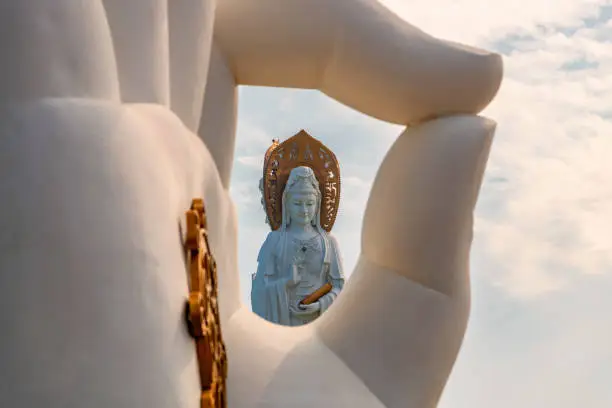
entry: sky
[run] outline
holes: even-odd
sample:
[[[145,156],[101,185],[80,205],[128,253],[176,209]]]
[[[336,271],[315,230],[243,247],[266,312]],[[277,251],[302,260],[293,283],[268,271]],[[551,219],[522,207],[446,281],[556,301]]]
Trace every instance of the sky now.
[[[473,293],[472,313],[463,346],[440,403],[439,408],[612,408],[612,173],[612,0],[516,0],[510,1],[472,0],[383,0],[386,5],[404,19],[435,36],[495,50],[504,56],[505,78],[497,98],[482,114],[499,122],[476,212],[471,264]],[[241,87],[236,158],[231,189],[239,214],[240,263],[243,300],[249,304],[250,276],[256,269],[257,252],[268,231],[258,189],[264,152],[274,137],[284,140],[303,128],[332,148],[341,163],[343,186],[340,212],[333,231],[340,243],[348,278],[358,257],[362,216],[373,178],[387,150],[402,131],[402,127],[386,124],[356,112],[315,91]]]

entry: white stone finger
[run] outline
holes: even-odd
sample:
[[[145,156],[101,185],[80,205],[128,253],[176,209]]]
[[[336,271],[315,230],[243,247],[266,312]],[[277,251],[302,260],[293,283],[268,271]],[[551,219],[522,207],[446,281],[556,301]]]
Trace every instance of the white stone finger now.
[[[112,100],[119,100],[119,90],[111,39],[103,6],[99,0],[82,1],[68,0],[29,0],[3,2],[0,14],[0,25],[3,31],[0,41],[0,46],[3,56],[0,66],[0,97],[4,100],[21,100],[56,97],[90,98]]]
[[[170,75],[170,107],[183,121],[190,130],[197,131],[200,120],[205,92],[206,81],[210,63],[215,1],[172,0],[168,2],[169,45]]]
[[[169,107],[170,100],[169,75],[168,24],[168,15],[167,0],[102,0],[105,9],[112,35],[120,84],[122,101],[132,103],[158,103]]]
[[[414,123],[428,118],[454,113],[476,114],[484,108],[496,94],[502,79],[502,59],[497,54],[437,39],[402,20],[375,0],[262,0],[255,2],[247,0],[225,0],[219,4],[214,33],[228,59],[239,84],[319,89],[335,99],[364,113],[386,121],[402,124]]]

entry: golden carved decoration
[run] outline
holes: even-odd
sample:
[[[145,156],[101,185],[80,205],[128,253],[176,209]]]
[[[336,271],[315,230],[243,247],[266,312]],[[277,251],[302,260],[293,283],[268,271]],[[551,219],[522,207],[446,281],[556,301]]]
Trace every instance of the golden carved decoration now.
[[[325,283],[325,284],[309,295],[303,299],[300,303],[300,304],[305,305],[309,305],[315,302],[316,302],[328,293],[333,289],[333,286],[329,283]]]
[[[185,247],[187,259],[189,286],[189,296],[186,309],[188,330],[191,336],[195,339],[201,386],[200,408],[227,408],[226,396],[227,360],[226,352],[221,333],[218,305],[217,280],[217,269],[215,260],[210,251],[207,229],[207,221],[203,199],[193,199],[191,209],[186,212],[186,232]]]
[[[341,181],[339,164],[333,152],[318,140],[309,135],[306,131],[302,130],[297,134],[281,143],[275,140],[266,153],[264,161],[264,193],[265,207],[271,228],[275,230],[281,226],[282,220],[282,195],[291,170],[296,167],[305,166],[312,168],[317,178],[322,196],[320,221],[322,228],[328,232],[331,231],[337,215],[339,206]]]
[[[272,153],[279,145],[280,144],[278,139],[273,139],[272,144],[267,150],[264,157],[264,170],[267,166],[267,164]]]

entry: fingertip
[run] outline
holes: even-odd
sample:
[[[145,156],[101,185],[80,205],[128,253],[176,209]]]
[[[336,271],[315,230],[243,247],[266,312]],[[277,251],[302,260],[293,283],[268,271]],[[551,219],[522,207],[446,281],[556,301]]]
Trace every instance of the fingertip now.
[[[362,6],[346,1],[335,5],[342,22],[342,37],[337,41],[330,63],[326,69],[322,90],[330,96],[364,113],[382,120],[403,125],[419,123],[429,119],[451,114],[478,114],[493,100],[501,84],[503,75],[503,60],[499,54],[470,46],[434,37],[403,20],[380,4],[374,5],[369,1],[357,2]]]
[[[33,99],[49,97],[72,97],[119,100],[119,90],[112,44],[104,9],[100,1],[76,2],[69,0],[58,0],[51,2],[39,0],[6,2],[3,6],[0,15],[0,23],[4,30],[0,42],[5,57],[0,67],[0,94],[3,99]]]
[[[372,261],[394,270],[405,271],[412,279],[449,296],[465,289],[464,275],[460,272],[471,242],[471,225],[474,209],[489,155],[496,123],[490,119],[473,115],[458,115],[438,119],[407,129],[397,140],[383,161],[373,185],[364,217],[362,240],[363,251]],[[435,256],[440,253],[446,256]]]
[[[428,47],[423,53],[423,62],[426,66],[433,65],[432,69],[427,68],[428,81],[421,82],[423,95],[422,112],[414,114],[414,122],[422,121],[429,118],[452,114],[478,114],[490,104],[500,89],[503,78],[503,58],[498,53],[451,41],[433,38],[428,43]]]

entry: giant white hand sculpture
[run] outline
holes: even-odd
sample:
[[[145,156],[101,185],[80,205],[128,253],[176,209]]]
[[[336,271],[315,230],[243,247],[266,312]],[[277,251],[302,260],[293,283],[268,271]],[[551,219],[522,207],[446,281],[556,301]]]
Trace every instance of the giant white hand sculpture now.
[[[474,208],[495,123],[475,115],[493,99],[502,77],[501,59],[496,55],[437,40],[400,20],[373,0],[218,0],[104,0],[5,1],[0,11],[2,62],[0,77],[0,407],[105,408],[197,407],[199,382],[193,343],[185,331],[182,310],[187,290],[179,223],[193,196],[206,198],[212,247],[219,264],[222,323],[229,355],[229,404],[231,408],[279,407],[434,407],[438,401],[462,341],[469,310],[468,259]],[[240,303],[236,257],[236,217],[228,192],[235,134],[237,84],[321,89],[328,95],[367,114],[395,123],[412,125],[395,142],[378,173],[365,214],[360,263],[334,307],[313,325],[297,328],[278,327],[261,320]]]

